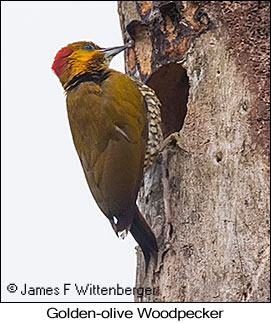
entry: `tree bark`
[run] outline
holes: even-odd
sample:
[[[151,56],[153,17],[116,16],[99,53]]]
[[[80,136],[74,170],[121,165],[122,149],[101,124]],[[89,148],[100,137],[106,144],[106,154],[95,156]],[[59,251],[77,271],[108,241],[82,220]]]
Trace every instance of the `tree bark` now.
[[[138,198],[139,207],[152,226],[159,245],[159,258],[156,268],[150,269],[145,277],[142,253],[138,251],[136,287],[155,287],[155,294],[142,297],[136,297],[136,301],[221,302],[269,302],[269,119],[269,1],[119,1],[119,12],[124,41],[133,38],[135,46],[126,53],[126,70],[132,77],[137,77],[154,89],[162,104],[162,125],[164,138],[177,131],[160,155],[152,170],[145,175],[144,182]]]

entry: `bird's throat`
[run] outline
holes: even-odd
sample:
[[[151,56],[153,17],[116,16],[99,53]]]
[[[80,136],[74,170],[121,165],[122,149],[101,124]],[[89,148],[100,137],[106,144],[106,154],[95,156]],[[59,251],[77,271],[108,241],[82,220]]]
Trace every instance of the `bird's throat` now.
[[[90,73],[88,72],[76,75],[69,81],[64,85],[65,92],[73,89],[83,82],[93,82],[99,85],[101,85],[104,80],[107,79],[110,73],[111,72],[100,70],[102,71],[98,71],[95,73]]]

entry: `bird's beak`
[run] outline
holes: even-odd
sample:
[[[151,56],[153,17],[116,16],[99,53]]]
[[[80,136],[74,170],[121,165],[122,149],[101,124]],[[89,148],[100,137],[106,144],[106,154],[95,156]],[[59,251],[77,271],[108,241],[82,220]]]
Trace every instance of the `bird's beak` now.
[[[104,53],[104,57],[106,58],[110,58],[111,59],[116,55],[125,49],[130,47],[133,45],[130,43],[128,43],[123,46],[114,47],[103,49],[100,50],[100,52]]]

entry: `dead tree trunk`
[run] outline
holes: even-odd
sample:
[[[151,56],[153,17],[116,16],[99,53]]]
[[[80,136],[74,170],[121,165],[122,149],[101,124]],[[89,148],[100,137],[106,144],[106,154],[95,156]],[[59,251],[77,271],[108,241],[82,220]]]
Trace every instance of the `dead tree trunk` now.
[[[139,78],[155,90],[162,103],[163,132],[165,137],[174,132],[179,132],[179,139],[176,135],[162,153],[151,173],[147,174],[138,200],[140,208],[152,225],[159,244],[159,261],[155,271],[150,270],[145,278],[141,252],[138,252],[138,263],[136,285],[142,287],[155,287],[154,295],[137,298],[136,301],[162,301],[199,302],[244,301],[248,302],[269,301],[269,87],[269,1],[119,1],[119,14],[124,40],[134,38],[135,46],[126,56],[126,72]]]

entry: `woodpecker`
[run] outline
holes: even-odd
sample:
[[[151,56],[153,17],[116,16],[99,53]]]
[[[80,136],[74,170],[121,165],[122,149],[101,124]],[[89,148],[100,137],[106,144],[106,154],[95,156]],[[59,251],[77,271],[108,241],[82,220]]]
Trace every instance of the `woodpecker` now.
[[[151,256],[156,263],[158,250],[156,238],[147,222],[139,210],[136,204],[137,195],[141,185],[144,174],[153,163],[157,155],[162,138],[160,111],[160,103],[154,91],[140,81],[132,79],[127,75],[109,68],[109,63],[114,56],[130,46],[126,45],[104,49],[89,41],[80,41],[69,44],[57,52],[53,63],[52,68],[59,79],[65,91],[68,117],[74,144],[80,160],[90,190],[98,206],[108,219],[117,235],[124,236],[130,231],[132,235],[142,249],[147,270]]]

